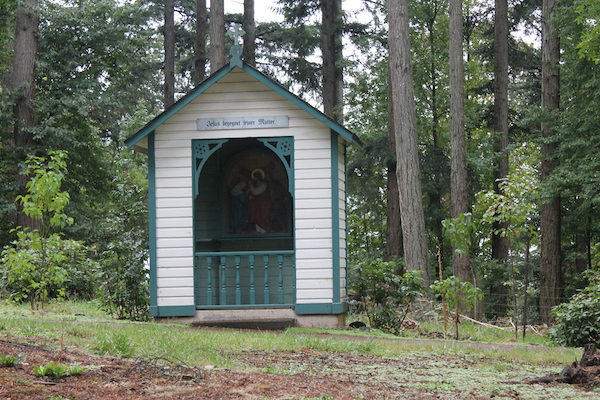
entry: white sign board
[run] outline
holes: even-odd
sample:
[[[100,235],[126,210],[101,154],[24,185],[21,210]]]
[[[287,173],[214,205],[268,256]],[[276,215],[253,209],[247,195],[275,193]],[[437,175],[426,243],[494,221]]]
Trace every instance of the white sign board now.
[[[285,116],[261,116],[257,117],[253,116],[249,117],[230,117],[224,118],[220,117],[214,118],[205,118],[197,119],[197,130],[222,130],[231,129],[235,130],[240,129],[253,129],[276,128],[289,127],[289,118],[286,114]]]

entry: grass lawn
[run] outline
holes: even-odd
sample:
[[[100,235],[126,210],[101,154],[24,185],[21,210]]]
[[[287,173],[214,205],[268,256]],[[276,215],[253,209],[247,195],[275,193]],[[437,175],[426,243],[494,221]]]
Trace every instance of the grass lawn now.
[[[537,335],[528,335],[524,341],[515,338],[515,334],[468,323],[461,324],[461,336],[470,340],[460,341],[425,338],[412,331],[400,338],[377,331],[365,332],[354,330],[328,330],[293,328],[279,332],[221,329],[195,328],[180,324],[138,323],[111,319],[91,303],[53,303],[45,310],[32,312],[28,307],[0,303],[0,339],[35,344],[48,349],[66,349],[92,355],[114,356],[126,359],[167,357],[190,366],[275,376],[322,376],[325,370],[332,374],[352,373],[360,384],[362,377],[372,383],[395,382],[407,390],[441,394],[443,398],[454,398],[468,387],[473,399],[508,396],[507,387],[517,387],[522,399],[591,399],[600,396],[598,389],[590,391],[564,384],[550,386],[521,384],[522,379],[560,372],[563,366],[580,358],[581,349],[550,347],[545,338]],[[438,325],[422,326],[421,330],[436,332],[444,329]],[[372,398],[361,391],[357,398]],[[319,360],[326,363],[328,370],[318,364]]]

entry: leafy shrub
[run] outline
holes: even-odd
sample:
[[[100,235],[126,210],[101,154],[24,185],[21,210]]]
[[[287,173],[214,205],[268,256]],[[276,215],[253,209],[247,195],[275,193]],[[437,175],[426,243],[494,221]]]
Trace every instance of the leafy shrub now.
[[[39,302],[43,306],[52,298],[64,298],[70,275],[77,286],[83,283],[75,281],[80,275],[89,277],[93,270],[87,262],[87,250],[82,242],[63,239],[61,234],[54,231],[73,223],[73,219],[63,213],[70,200],[69,193],[60,190],[66,171],[66,152],[58,151],[50,151],[47,158],[30,155],[26,162],[27,168],[22,174],[31,176],[26,185],[28,194],[16,197],[27,216],[37,221],[39,229],[31,230],[26,227],[18,227],[15,231],[18,239],[1,253],[0,278],[2,287],[8,291],[10,299],[17,302],[28,301],[34,309]],[[92,292],[93,284],[89,284],[80,291]],[[82,271],[78,276],[77,271]]]
[[[411,303],[423,292],[422,279],[417,271],[411,270],[402,275],[397,275],[398,265],[394,262],[384,262],[380,258],[360,264],[352,288],[357,298],[362,304],[372,327],[398,334],[402,331],[402,324],[410,309]]]
[[[99,285],[99,276],[98,274],[99,266],[98,262],[90,257],[90,249],[82,241],[64,240],[62,251],[65,257],[62,266],[67,271],[67,278],[63,285],[65,296],[70,299],[85,300],[90,300],[94,298],[97,292],[97,288]]]
[[[57,378],[64,377],[62,376],[79,375],[88,368],[80,366],[75,365],[73,366],[69,366],[54,362],[52,362],[45,365],[41,365],[33,368],[33,373],[39,376],[47,376]]]
[[[118,209],[114,210],[114,215],[108,222],[105,230],[110,237],[110,242],[102,252],[100,276],[102,282],[99,299],[103,310],[121,319],[126,319],[142,321],[148,319],[149,297],[148,272],[146,267],[149,255],[148,244],[147,190],[145,172],[137,170],[125,160],[121,166],[123,173],[117,177],[118,181],[112,196],[117,199]]]
[[[18,365],[22,360],[20,357],[8,354],[0,354],[0,366],[5,367],[12,367]]]
[[[42,305],[53,299],[61,299],[68,297],[83,299],[92,299],[97,285],[97,264],[87,256],[88,248],[80,241],[62,239],[57,233],[45,239],[39,236],[38,231],[24,233],[18,232],[19,240],[3,251],[0,268],[0,281],[3,287],[9,294],[9,298],[15,302],[31,302],[33,309],[39,301]]]
[[[31,232],[18,232],[19,240],[13,243],[14,247],[9,247],[2,252],[2,259],[3,285],[10,293],[9,298],[16,302],[28,301],[34,309],[39,301],[43,305],[53,298],[62,298],[64,294],[63,284],[67,278],[66,270],[61,265],[64,259],[62,251],[62,240],[56,233],[48,238],[42,238],[37,230]]]
[[[132,248],[132,254],[124,254],[119,244],[115,244],[111,249],[105,252],[105,258],[102,263],[101,275],[102,284],[100,288],[101,294],[99,298],[101,309],[118,318],[139,321],[148,320],[149,294],[149,288],[145,266],[147,251],[143,250],[136,252]]]
[[[600,271],[588,271],[589,285],[580,292],[572,297],[570,301],[557,306],[551,311],[555,319],[555,324],[550,331],[549,335],[552,340],[564,346],[573,346],[578,347],[590,343],[600,344]]]
[[[463,310],[467,311],[473,308],[476,304],[483,296],[481,290],[475,287],[469,282],[462,281],[459,277],[452,276],[444,280],[435,282],[431,285],[431,289],[435,292],[439,293],[448,305],[450,309],[453,309],[454,314],[455,336],[458,341],[459,335],[460,313]]]

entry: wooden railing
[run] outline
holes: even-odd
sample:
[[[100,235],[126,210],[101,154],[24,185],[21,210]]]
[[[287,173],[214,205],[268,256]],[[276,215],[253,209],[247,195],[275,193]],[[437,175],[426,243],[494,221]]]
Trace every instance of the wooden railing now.
[[[294,301],[295,278],[294,273],[294,251],[239,251],[237,252],[198,252],[195,256],[196,303],[199,308],[217,308],[237,306],[281,306],[292,305]]]

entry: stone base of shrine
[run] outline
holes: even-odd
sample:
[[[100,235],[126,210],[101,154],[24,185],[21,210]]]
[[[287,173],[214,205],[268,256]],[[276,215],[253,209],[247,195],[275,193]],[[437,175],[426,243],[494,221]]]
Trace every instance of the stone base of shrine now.
[[[233,309],[211,310],[196,310],[195,316],[187,317],[166,317],[156,318],[156,322],[175,323],[182,323],[189,324],[193,326],[218,327],[241,329],[280,330],[295,326],[317,328],[339,328],[345,326],[345,314],[309,315],[297,315],[292,308],[267,308],[263,309]]]

